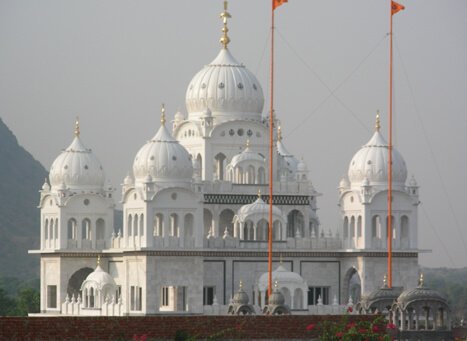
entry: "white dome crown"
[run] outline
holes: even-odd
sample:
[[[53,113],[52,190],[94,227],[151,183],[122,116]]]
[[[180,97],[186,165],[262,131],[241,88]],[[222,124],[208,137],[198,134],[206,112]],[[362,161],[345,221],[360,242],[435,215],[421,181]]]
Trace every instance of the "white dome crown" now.
[[[144,183],[149,175],[155,182],[177,182],[181,181],[186,182],[190,182],[193,175],[193,168],[190,156],[186,149],[176,140],[173,137],[165,126],[165,110],[163,107],[161,122],[161,126],[155,136],[149,141],[138,151],[133,164],[133,171],[136,182]]]
[[[238,118],[260,120],[264,102],[263,92],[260,84],[257,78],[242,64],[237,61],[232,55],[227,47],[230,40],[228,36],[227,19],[231,17],[229,13],[225,9],[221,16],[224,22],[223,35],[220,41],[223,47],[216,58],[212,62],[197,73],[190,82],[186,94],[186,104],[187,110],[191,119],[200,117],[206,108],[210,109],[214,117],[227,119]]]
[[[353,157],[350,163],[348,171],[348,177],[352,187],[360,187],[362,183],[366,178],[370,185],[387,185],[388,175],[389,146],[379,131],[379,116],[377,120],[376,130],[372,137]],[[392,148],[392,153],[393,185],[404,188],[407,177],[407,169],[405,161],[399,152],[394,148]]]
[[[80,136],[79,121],[76,121],[75,137],[71,144],[58,156],[52,164],[49,175],[52,190],[56,190],[63,187],[73,190],[98,191],[102,191],[105,181],[105,175],[100,162],[90,149],[86,148],[81,141]]]
[[[244,150],[240,153],[234,156],[231,161],[230,164],[233,168],[245,162],[251,162],[264,163],[265,161],[264,157],[263,157],[258,153],[253,151],[251,147],[250,148],[250,143],[248,139]]]

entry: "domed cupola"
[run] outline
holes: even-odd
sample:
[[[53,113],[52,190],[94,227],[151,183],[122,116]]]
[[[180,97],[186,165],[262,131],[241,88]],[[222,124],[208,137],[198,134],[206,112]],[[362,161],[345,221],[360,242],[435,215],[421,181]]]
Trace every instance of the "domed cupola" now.
[[[231,17],[226,8],[221,14],[224,24],[223,31],[224,33],[220,41],[223,47],[215,59],[195,75],[189,84],[186,94],[186,105],[189,115],[189,119],[199,119],[207,108],[211,109],[214,120],[249,119],[260,120],[264,102],[263,92],[260,84],[257,78],[242,64],[237,61],[232,55],[227,46],[230,41],[228,36],[227,19]]]
[[[234,168],[242,164],[247,163],[253,162],[254,163],[264,164],[265,160],[263,156],[262,156],[258,153],[253,151],[250,145],[250,141],[248,140],[247,140],[245,149],[240,153],[234,156],[229,164]]]
[[[269,205],[262,200],[260,191],[258,191],[258,197],[253,203],[244,205],[238,210],[237,215],[240,221],[244,221],[248,219],[253,219],[253,216],[257,216],[262,218],[266,217],[269,213]],[[272,209],[273,219],[280,219],[281,221],[285,221],[281,211],[279,207],[273,205]]]
[[[348,171],[348,177],[352,187],[360,188],[363,182],[366,178],[371,186],[387,186],[388,172],[389,147],[387,143],[380,132],[379,114],[377,116],[376,130],[372,137],[353,157],[350,163]],[[393,187],[401,190],[404,189],[407,176],[407,170],[405,162],[400,153],[393,147]]]
[[[193,168],[190,156],[186,149],[176,140],[172,136],[165,125],[165,110],[163,105],[162,109],[161,126],[155,136],[142,147],[136,155],[133,165],[133,171],[135,178],[136,185],[141,185],[149,180],[157,182],[191,182],[193,174]]]
[[[92,151],[84,146],[80,138],[80,133],[79,122],[77,119],[75,129],[75,137],[72,142],[54,161],[50,169],[49,177],[52,191],[56,191],[64,186],[71,191],[93,191],[98,192],[102,191],[105,181],[105,175],[101,164]]]

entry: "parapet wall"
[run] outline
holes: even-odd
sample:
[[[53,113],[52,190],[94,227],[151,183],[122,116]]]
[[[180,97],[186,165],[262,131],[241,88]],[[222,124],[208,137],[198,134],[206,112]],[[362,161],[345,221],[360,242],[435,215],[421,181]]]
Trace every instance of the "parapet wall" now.
[[[134,335],[147,335],[147,340],[173,340],[177,332],[183,330],[201,340],[210,336],[217,335],[219,340],[317,340],[312,331],[307,331],[306,327],[311,324],[326,320],[342,321],[343,318],[353,321],[369,319],[374,319],[374,316],[358,316],[354,315],[340,316],[217,316],[192,315],[166,315],[162,316],[120,317],[57,317],[53,316],[39,317],[0,317],[0,341],[48,341],[52,340],[81,341],[104,341],[108,340],[117,341],[126,341],[133,340]]]

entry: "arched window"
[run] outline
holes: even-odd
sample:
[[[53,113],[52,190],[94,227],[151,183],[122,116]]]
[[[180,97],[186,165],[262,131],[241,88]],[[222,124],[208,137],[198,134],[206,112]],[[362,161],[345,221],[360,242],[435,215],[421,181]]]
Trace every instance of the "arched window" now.
[[[55,220],[54,219],[50,219],[49,232],[49,237],[52,241],[54,238],[54,224]]]
[[[188,238],[189,238],[193,237],[194,219],[193,214],[189,213],[185,215],[184,220],[184,236]]]
[[[273,240],[281,240],[282,238],[282,223],[278,220],[277,220],[273,222]]]
[[[225,167],[225,163],[226,157],[223,153],[219,153],[214,157],[215,161],[215,165],[216,169],[215,168],[216,174],[216,176],[218,180],[224,180]]]
[[[394,216],[391,216],[392,234],[392,238],[395,239],[396,237],[395,224],[396,226]],[[386,236],[390,235],[389,234],[388,232],[389,232],[388,226],[389,220],[389,216],[387,216],[386,219]]]
[[[144,236],[144,214],[140,214],[139,221],[140,236]]]
[[[90,289],[89,296],[89,308],[93,308],[94,306],[94,288],[91,287]]]
[[[212,226],[213,218],[211,211],[205,208],[203,212],[204,230],[204,236],[206,236],[208,235],[210,231]]]
[[[357,221],[357,237],[362,237],[362,217],[360,216],[358,216]]]
[[[261,241],[265,241],[268,240],[268,235],[269,237],[268,230],[268,222],[266,219],[262,219],[258,221],[257,226],[257,240]]]
[[[265,169],[263,167],[259,167],[258,170],[258,179],[257,183],[260,184],[265,184],[266,182]]]
[[[346,240],[349,236],[349,221],[347,215],[344,219],[344,223],[343,230],[344,228],[343,235]]]
[[[404,214],[401,218],[400,227],[401,225],[401,240],[402,244],[401,246],[405,247],[409,247],[410,243],[409,230],[409,218],[405,215]]]
[[[179,237],[179,225],[178,216],[176,213],[172,213],[170,216],[170,235],[175,237]]]
[[[96,220],[96,239],[99,240],[104,240],[105,238],[105,223],[104,219],[100,218]]]
[[[139,224],[138,214],[135,214],[133,218],[133,232],[135,236],[138,236],[139,232],[139,227],[138,222]]]
[[[67,238],[70,240],[77,240],[77,224],[76,219],[72,218],[71,217],[68,221],[67,226]]]
[[[202,157],[199,153],[196,158],[198,162],[199,166],[199,173],[202,178],[203,176],[203,168]]]
[[[232,210],[228,209],[224,209],[221,213],[219,217],[219,225],[220,233],[222,236],[224,232],[227,227],[230,236],[233,236],[233,223],[234,213]]]
[[[82,220],[82,239],[89,240],[91,240],[92,236],[91,223],[90,219],[86,218]]]
[[[44,238],[47,239],[48,239],[48,234],[49,224],[49,220],[47,219],[45,219],[44,230]]]
[[[302,237],[304,234],[304,218],[302,213],[298,210],[292,210],[287,216],[287,237],[292,237],[298,236]]]
[[[255,169],[251,164],[248,168],[247,175],[246,183],[251,184],[255,184]]]
[[[55,227],[54,238],[57,239],[58,239],[58,225],[59,227],[58,222],[58,218],[56,218],[55,221]]]
[[[355,237],[355,218],[353,215],[350,220],[350,237],[353,238]]]
[[[163,235],[163,225],[164,219],[163,214],[159,213],[157,213],[154,217],[154,227],[153,225],[154,232],[154,236],[159,236],[159,237]]]
[[[132,232],[133,228],[132,229],[133,225],[133,218],[131,214],[129,214],[128,217],[127,222],[128,232],[128,236],[132,236],[133,234],[133,230]]]
[[[243,183],[243,169],[241,167],[237,167],[236,172],[237,173],[236,178],[236,183],[241,184]]]
[[[380,239],[381,237],[381,227],[380,216],[378,215],[376,215],[372,217],[372,237]]]

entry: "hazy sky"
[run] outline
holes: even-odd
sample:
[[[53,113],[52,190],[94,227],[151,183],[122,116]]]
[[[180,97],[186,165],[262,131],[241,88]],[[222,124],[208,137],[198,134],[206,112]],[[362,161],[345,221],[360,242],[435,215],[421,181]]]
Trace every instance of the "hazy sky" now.
[[[101,161],[108,177],[119,193],[122,180],[131,168],[135,153],[159,128],[160,103],[165,102],[169,116],[179,109],[185,112],[184,95],[191,77],[218,54],[221,23],[219,17],[222,7],[221,0],[78,0],[0,0],[0,116],[16,135],[20,143],[48,168],[62,149],[72,141],[75,116],[80,115],[83,142],[94,151]],[[323,228],[336,230],[339,222],[337,186],[353,155],[372,135],[376,110],[381,109],[383,132],[387,137],[389,0],[291,0],[276,11],[277,40],[276,110],[281,120],[287,149],[307,162],[314,187],[324,195],[319,198],[319,213]],[[419,231],[419,248],[433,250],[420,256],[422,265],[467,267],[467,232],[464,197],[467,193],[467,0],[400,0],[407,8],[394,17],[395,59],[395,144],[406,160],[410,175],[414,174],[420,186]],[[234,56],[257,75],[268,98],[268,41],[270,22],[270,0],[233,0],[229,2],[231,50]]]

